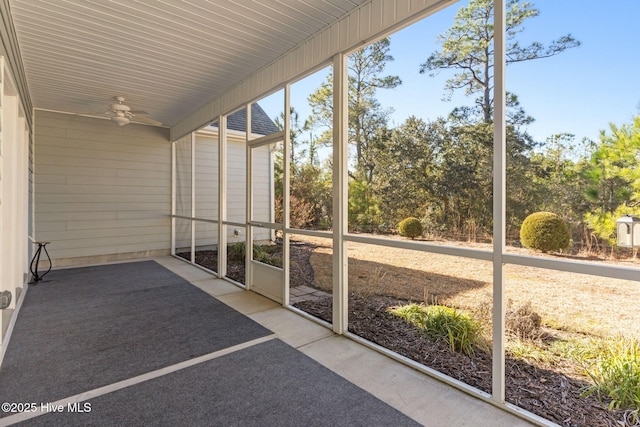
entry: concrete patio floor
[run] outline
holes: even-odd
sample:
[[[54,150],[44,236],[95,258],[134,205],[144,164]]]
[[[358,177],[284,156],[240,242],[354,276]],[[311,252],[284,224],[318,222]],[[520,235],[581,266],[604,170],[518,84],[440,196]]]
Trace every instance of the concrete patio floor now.
[[[213,277],[207,272],[174,257],[160,257],[153,260],[231,308],[245,315],[269,330],[280,340],[419,423],[426,426],[459,426],[490,427],[532,426],[530,422],[417,371],[355,341],[335,334],[324,326],[283,307],[279,304],[253,292],[246,291],[228,282]],[[84,396],[97,397],[104,396],[130,386],[124,382],[85,392]],[[0,426],[20,421],[15,417],[0,419]],[[134,385],[148,380],[139,377]],[[159,372],[153,378],[171,374]],[[322,420],[318,420],[318,425],[322,425]],[[195,365],[201,362],[188,362]]]

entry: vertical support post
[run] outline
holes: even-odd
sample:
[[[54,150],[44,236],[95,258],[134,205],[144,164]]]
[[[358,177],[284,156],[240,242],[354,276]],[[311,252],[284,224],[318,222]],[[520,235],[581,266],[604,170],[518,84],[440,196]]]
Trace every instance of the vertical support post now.
[[[348,57],[340,53],[334,56],[333,65],[333,170],[333,270],[333,313],[332,320],[334,333],[341,334],[347,332],[348,326],[348,264],[347,243],[344,238],[348,231],[348,186],[347,182],[348,162]]]
[[[9,141],[6,135],[6,108],[4,105],[4,57],[0,55],[0,169],[1,173],[0,178],[0,205],[0,277],[4,278],[8,276],[8,265],[5,260],[5,252],[9,252],[12,247],[8,244],[8,240],[5,236],[4,225],[6,221],[5,217],[10,205],[7,204],[4,188],[5,170],[4,158],[5,154],[5,141]],[[0,315],[0,344],[5,344],[2,338],[2,330],[4,330],[5,325]],[[6,348],[6,344],[0,350],[0,357],[3,357],[3,352]]]
[[[175,255],[176,243],[176,217],[175,219],[176,211],[176,147],[177,141],[170,141],[171,153],[171,255]]]
[[[29,172],[29,216],[30,220],[28,237],[29,241],[28,248],[28,259],[32,259],[34,252],[34,248],[32,242],[35,238],[35,177],[34,173],[35,153],[35,133],[36,119],[35,115],[32,115],[32,126],[29,132],[29,164],[28,168]],[[1,65],[0,67],[0,74],[3,73]],[[2,86],[2,82],[0,77],[0,86]],[[0,116],[2,115],[0,105]],[[2,273],[0,270],[0,277],[2,277]],[[2,96],[1,89],[0,91],[0,97]],[[0,65],[2,60],[0,56]],[[0,126],[0,135],[1,133],[1,124]],[[0,253],[0,260],[2,257]]]
[[[191,165],[191,229],[191,262],[195,264],[195,243],[196,239],[195,224],[196,224],[194,220],[196,208],[195,203],[195,161],[195,132],[191,132],[191,160],[190,158]]]
[[[28,152],[29,160],[29,164],[28,168],[29,172],[29,224],[29,230],[28,237],[29,241],[28,248],[28,259],[32,259],[34,252],[34,247],[31,241],[35,240],[35,176],[34,172],[35,162],[35,134],[36,118],[34,114],[32,114],[32,125],[29,131],[29,148]],[[0,57],[0,74],[3,74],[2,57]],[[2,96],[2,77],[0,77],[0,99]],[[2,126],[0,123],[0,142],[1,140]],[[2,116],[1,111],[1,101],[0,104],[0,116]],[[0,270],[0,277],[2,277],[2,273]],[[1,252],[0,254],[0,260],[2,257]]]
[[[494,102],[495,106],[494,115],[494,150],[493,173],[494,177],[493,188],[493,279],[493,341],[492,374],[492,399],[499,403],[505,403],[505,314],[506,310],[505,297],[505,287],[503,254],[505,250],[506,194],[506,134],[505,111],[506,103],[505,80],[506,63],[505,48],[505,0],[494,0]]]
[[[252,185],[252,166],[253,162],[252,155],[252,150],[249,144],[252,130],[251,104],[246,104],[246,163],[246,221],[247,226],[245,248],[246,252],[245,257],[245,285],[247,290],[250,289],[253,281],[251,265],[253,250],[253,232],[251,224],[253,208],[252,203],[253,186]]]
[[[287,231],[290,225],[290,171],[291,161],[290,157],[291,147],[291,130],[290,85],[286,84],[284,88],[284,113],[283,170],[283,199],[282,203],[283,209],[283,221],[282,225],[283,229],[283,248],[283,306],[288,306],[289,302],[290,264],[289,266],[290,256],[290,237]]]
[[[227,184],[226,178],[227,170],[227,115],[221,115],[218,119],[219,128],[218,129],[218,264],[217,272],[219,278],[226,276],[227,258],[227,240],[226,227],[223,223],[227,218],[227,208],[226,204]]]
[[[18,183],[19,187],[19,204],[17,207],[19,211],[18,217],[19,221],[18,238],[18,262],[19,272],[22,276],[21,282],[16,282],[16,286],[22,287],[28,280],[29,263],[28,248],[30,245],[28,238],[29,233],[28,228],[29,222],[28,207],[28,181],[29,175],[28,142],[29,132],[23,108],[19,103],[18,130],[18,157],[17,159],[19,179]]]

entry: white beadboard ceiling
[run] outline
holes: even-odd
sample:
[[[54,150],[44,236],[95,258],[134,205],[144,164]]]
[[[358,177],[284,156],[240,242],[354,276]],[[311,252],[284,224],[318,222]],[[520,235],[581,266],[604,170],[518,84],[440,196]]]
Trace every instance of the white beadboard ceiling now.
[[[34,108],[74,113],[104,112],[117,96],[123,96],[131,108],[148,112],[148,117],[172,126],[206,103],[214,99],[255,72],[368,0],[49,0],[10,0],[11,13],[15,27],[29,89]]]

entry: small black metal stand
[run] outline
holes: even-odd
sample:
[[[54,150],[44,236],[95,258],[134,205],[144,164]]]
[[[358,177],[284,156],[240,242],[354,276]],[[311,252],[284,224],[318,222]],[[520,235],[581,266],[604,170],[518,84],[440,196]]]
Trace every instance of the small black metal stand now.
[[[44,276],[50,272],[52,268],[52,262],[47,250],[45,246],[51,242],[34,242],[39,246],[35,253],[30,265],[30,270],[33,276],[33,280],[29,283],[36,285],[40,281],[42,281]],[[41,255],[43,249],[48,258],[49,266],[48,270],[41,275],[38,272],[38,268]],[[34,263],[35,265],[35,272],[34,269]]]

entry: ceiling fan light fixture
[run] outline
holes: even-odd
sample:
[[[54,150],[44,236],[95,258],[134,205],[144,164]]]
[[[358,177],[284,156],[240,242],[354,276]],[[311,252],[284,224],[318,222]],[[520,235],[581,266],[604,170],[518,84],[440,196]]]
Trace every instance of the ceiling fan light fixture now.
[[[121,116],[115,116],[111,118],[111,121],[115,123],[119,126],[124,126],[130,123],[130,121],[127,117]]]
[[[88,115],[107,114],[111,116],[110,120],[118,126],[124,126],[129,124],[133,121],[139,123],[148,124],[154,126],[162,126],[162,122],[157,121],[147,117],[141,116],[143,115],[150,114],[142,110],[133,110],[127,105],[123,104],[126,98],[119,96],[115,97],[117,103],[111,103],[108,110],[100,113],[77,113],[80,115]]]
[[[126,105],[122,104],[111,104],[110,107],[111,110],[115,112],[128,112],[130,111],[130,107]]]

